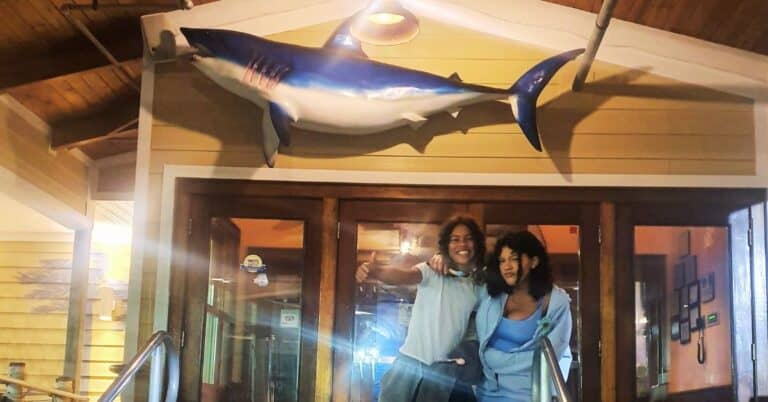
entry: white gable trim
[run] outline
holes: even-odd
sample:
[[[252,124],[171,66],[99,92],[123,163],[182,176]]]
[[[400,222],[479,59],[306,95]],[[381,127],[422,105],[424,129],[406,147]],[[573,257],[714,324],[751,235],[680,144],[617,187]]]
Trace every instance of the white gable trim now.
[[[755,99],[768,99],[768,56],[761,55],[676,34],[616,19],[612,19],[597,55],[598,60],[648,72],[677,80]],[[560,51],[586,46],[595,24],[596,15],[585,11],[537,0],[410,0],[407,5],[418,15],[426,16],[482,32]]]
[[[768,57],[753,53],[619,20],[613,18],[597,55],[598,60],[648,72],[673,79],[755,99],[768,99]],[[407,6],[419,16],[558,51],[586,47],[595,22],[595,14],[538,0],[404,0]],[[182,26],[226,28],[262,35],[296,29],[346,17],[367,3],[361,0],[339,0],[319,2],[304,0],[268,1],[222,0],[190,9],[142,17],[143,28],[149,50],[159,46],[161,31],[167,30],[173,33],[182,50],[188,45],[178,28]]]
[[[261,0],[255,1],[233,0],[222,0],[195,7],[190,10],[179,10],[166,13],[149,15],[142,17],[142,26],[147,47],[151,51],[160,45],[162,31],[171,31],[180,50],[182,53],[189,46],[179,29],[184,26],[228,29],[240,31],[262,36],[301,28],[348,17],[366,4],[361,0],[337,0],[321,2],[315,2],[304,0],[291,0],[273,1]]]

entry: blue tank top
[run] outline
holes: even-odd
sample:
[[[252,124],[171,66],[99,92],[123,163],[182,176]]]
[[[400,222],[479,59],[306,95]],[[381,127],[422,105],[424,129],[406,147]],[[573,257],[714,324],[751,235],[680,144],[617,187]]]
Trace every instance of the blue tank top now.
[[[489,341],[488,346],[503,352],[509,352],[523,345],[531,339],[535,332],[542,314],[541,307],[541,301],[538,302],[536,310],[527,318],[522,320],[514,320],[503,317]]]

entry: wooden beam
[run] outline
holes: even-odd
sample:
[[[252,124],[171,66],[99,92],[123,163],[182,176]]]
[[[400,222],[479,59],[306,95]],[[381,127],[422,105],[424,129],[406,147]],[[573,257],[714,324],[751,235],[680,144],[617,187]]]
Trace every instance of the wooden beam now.
[[[333,328],[335,309],[335,291],[338,241],[337,237],[338,207],[338,199],[326,197],[323,200],[322,225],[322,241],[321,245],[322,253],[319,299],[318,336],[315,398],[315,402],[331,402],[333,383],[332,375],[333,371],[332,350]]]
[[[73,252],[73,262],[70,286],[66,344],[65,353],[64,375],[73,379],[73,388],[75,392],[79,392],[82,363],[86,309],[88,286],[88,280],[90,260],[91,229],[76,230]]]

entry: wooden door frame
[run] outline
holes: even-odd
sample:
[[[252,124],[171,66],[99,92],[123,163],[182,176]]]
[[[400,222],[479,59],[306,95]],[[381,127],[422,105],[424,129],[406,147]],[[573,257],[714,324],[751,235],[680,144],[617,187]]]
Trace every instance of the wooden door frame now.
[[[635,311],[634,268],[633,264],[634,250],[634,227],[639,226],[709,226],[730,227],[729,214],[748,207],[758,200],[736,199],[723,200],[721,196],[714,202],[703,202],[692,205],[688,203],[657,203],[653,204],[635,203],[623,203],[616,206],[616,252],[614,285],[615,289],[616,315],[615,320],[616,326],[615,333],[616,349],[629,358],[616,359],[616,401],[636,401],[635,351],[635,324],[633,320],[619,319],[620,315]],[[732,270],[730,244],[728,254],[729,261],[728,268]],[[716,390],[721,395],[729,393],[721,387]],[[702,395],[692,395],[689,400],[694,400]]]
[[[233,195],[213,195],[189,194],[178,199],[181,204],[180,209],[186,211],[186,217],[180,214],[175,223],[175,228],[183,227],[183,220],[187,223],[186,230],[174,235],[174,244],[183,244],[184,249],[174,249],[180,256],[173,258],[172,283],[177,284],[171,288],[168,329],[182,346],[181,355],[182,376],[180,401],[197,401],[200,397],[200,377],[204,323],[205,297],[186,297],[190,295],[207,295],[211,217],[233,217],[249,219],[287,219],[304,221],[304,269],[302,279],[302,318],[301,331],[317,335],[320,267],[322,200],[309,198],[299,199],[283,197],[260,197]],[[301,336],[298,398],[301,402],[314,400],[317,343],[316,336]],[[186,241],[176,241],[177,237],[187,237]],[[187,319],[190,317],[200,317],[200,321]]]
[[[382,200],[455,201],[470,204],[470,209],[475,208],[478,202],[556,202],[601,203],[602,240],[600,278],[609,278],[614,286],[603,286],[601,304],[602,320],[610,334],[604,336],[601,353],[603,383],[602,402],[618,401],[615,388],[628,386],[618,374],[624,361],[616,360],[618,340],[607,337],[620,335],[620,328],[612,329],[617,317],[621,312],[613,301],[613,294],[619,295],[619,272],[627,265],[614,256],[621,253],[621,242],[613,249],[616,224],[621,222],[622,217],[614,214],[615,207],[632,205],[652,208],[657,205],[690,204],[692,200],[700,200],[713,205],[748,205],[764,201],[766,197],[766,189],[659,188],[533,187],[391,185],[266,181],[231,179],[177,178],[175,187],[171,263],[171,290],[169,298],[168,328],[178,345],[181,340],[181,329],[184,310],[174,306],[183,305],[183,291],[186,287],[185,276],[179,274],[189,259],[190,240],[187,234],[193,196],[214,195],[257,197],[290,197],[323,199],[325,207],[322,229],[324,257],[322,278],[325,283],[321,300],[321,320],[333,321],[340,316],[334,311],[335,303],[323,302],[338,289],[341,277],[335,270],[340,259],[335,254],[338,241],[334,242],[338,217],[338,203],[342,200]],[[318,357],[316,376],[317,380],[317,400],[331,400],[331,378],[340,374],[332,372],[330,357],[324,362]],[[616,381],[605,374],[617,373]],[[335,339],[334,344],[344,344],[341,340]],[[332,325],[327,324],[323,327],[329,329]],[[331,335],[325,331],[321,336]]]
[[[340,229],[338,249],[337,274],[334,329],[334,344],[348,346],[335,349],[333,355],[333,401],[348,401],[351,383],[352,357],[351,345],[353,340],[355,295],[357,287],[354,283],[357,257],[357,226],[359,222],[407,222],[440,224],[452,215],[459,213],[468,213],[467,204],[448,201],[443,202],[431,201],[388,201],[378,200],[372,201],[351,200],[339,202],[339,225]],[[425,218],[425,210],[429,212]]]

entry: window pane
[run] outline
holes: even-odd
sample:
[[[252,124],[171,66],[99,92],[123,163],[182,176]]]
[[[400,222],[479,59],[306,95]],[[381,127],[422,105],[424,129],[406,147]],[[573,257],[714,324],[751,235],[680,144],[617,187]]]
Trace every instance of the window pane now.
[[[201,371],[202,401],[216,401],[289,402],[298,400],[299,346],[301,331],[301,293],[304,253],[303,234],[305,225],[301,221],[225,218],[213,218],[211,225],[209,281],[206,309],[206,324],[203,348],[203,366]]]
[[[732,385],[731,361],[730,314],[731,309],[729,293],[728,233],[726,227],[677,227],[639,226],[635,229],[634,261],[636,372],[637,393],[638,400],[664,398],[668,395],[697,390]],[[698,363],[699,342],[706,352],[705,362]]]

